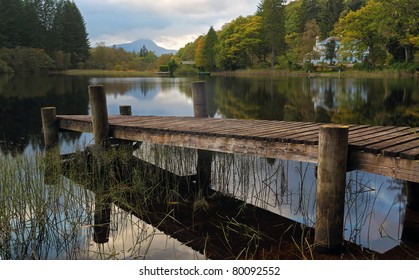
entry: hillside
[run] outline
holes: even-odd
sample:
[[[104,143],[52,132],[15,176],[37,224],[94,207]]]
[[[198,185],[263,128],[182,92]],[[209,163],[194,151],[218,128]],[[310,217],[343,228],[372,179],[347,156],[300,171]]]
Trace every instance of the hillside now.
[[[147,39],[140,39],[129,43],[113,45],[117,48],[121,48],[129,52],[136,51],[134,52],[139,52],[142,47],[144,46],[148,49],[146,50],[152,51],[158,56],[162,55],[163,54],[170,54],[170,53],[174,54],[178,51],[176,50],[169,50],[161,47],[157,45],[154,41]]]

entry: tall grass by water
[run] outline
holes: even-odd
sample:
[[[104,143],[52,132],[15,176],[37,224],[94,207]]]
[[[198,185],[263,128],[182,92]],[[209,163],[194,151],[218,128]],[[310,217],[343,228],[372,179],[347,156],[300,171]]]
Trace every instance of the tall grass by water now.
[[[84,152],[73,158],[62,157],[56,152],[49,153],[39,152],[32,155],[0,155],[0,259],[129,259],[164,258],[162,251],[177,252],[169,258],[227,258],[231,259],[278,258],[313,258],[310,229],[315,223],[315,165],[311,164],[260,158],[247,155],[213,153],[211,167],[211,191],[205,193],[196,184],[198,151],[143,143],[132,155],[132,150],[111,150],[102,160],[102,165],[86,164],[91,154]],[[382,217],[376,213],[375,206],[385,186],[353,172],[348,179],[346,202],[346,239],[368,248],[377,234],[371,225],[378,223],[381,234],[386,235],[398,242],[398,236],[388,233],[386,226],[391,211],[398,207],[403,210],[403,198],[398,197]],[[275,232],[277,226],[270,226],[272,233],[254,220],[254,215],[263,210],[269,210],[263,214],[275,213],[273,220],[281,215],[297,221],[279,232]],[[292,233],[291,242],[286,245],[285,235]],[[366,231],[370,241],[360,240]],[[173,249],[168,249],[171,242],[179,242]],[[185,247],[193,248],[193,253],[187,253]]]

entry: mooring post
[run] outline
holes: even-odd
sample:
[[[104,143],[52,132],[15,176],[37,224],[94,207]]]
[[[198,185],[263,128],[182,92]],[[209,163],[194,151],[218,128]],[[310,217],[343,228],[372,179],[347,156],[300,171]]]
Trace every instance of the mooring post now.
[[[45,184],[50,185],[55,185],[59,180],[61,173],[61,168],[60,149],[58,145],[58,129],[56,119],[56,107],[45,107],[41,109],[42,127],[44,140],[45,150],[45,163],[44,178]]]
[[[315,243],[315,247],[317,251],[331,253],[339,251],[343,244],[343,232],[344,210],[347,162],[348,146],[348,126],[329,124],[320,126],[318,150],[318,169],[317,180],[316,203]]]
[[[407,204],[407,208],[417,211],[419,211],[419,183],[412,182],[408,181],[406,181],[406,188]]]
[[[44,143],[47,148],[49,148],[58,144],[58,129],[56,121],[56,108],[54,107],[43,107],[45,108],[41,108],[42,126],[44,139]]]
[[[204,196],[207,195],[211,182],[211,174],[212,156],[212,152],[205,150],[198,150],[197,153],[197,168],[196,166],[198,181],[198,186],[202,188],[202,193]],[[209,116],[207,102],[207,96],[204,81],[192,83],[192,93],[194,113],[194,117],[199,118],[208,118]]]
[[[122,105],[119,107],[120,115],[122,115],[131,116],[132,114],[132,110],[130,105]]]
[[[104,87],[99,85],[95,86],[92,85],[88,87],[90,104],[91,108],[92,120],[93,131],[95,143],[96,144],[103,147],[107,147],[109,144],[109,128],[107,106],[106,99],[106,95],[104,89]]]

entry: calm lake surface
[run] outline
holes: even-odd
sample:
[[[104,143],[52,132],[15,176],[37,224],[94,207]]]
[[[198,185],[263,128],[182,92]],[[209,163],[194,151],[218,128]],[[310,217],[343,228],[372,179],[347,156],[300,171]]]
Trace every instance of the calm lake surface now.
[[[261,78],[205,77],[210,116],[218,118],[256,119],[336,123],[406,126],[417,127],[419,120],[419,79],[408,78],[404,79],[299,77]],[[40,107],[55,106],[58,114],[89,114],[90,109],[87,89],[89,85],[103,85],[107,94],[108,114],[119,114],[119,105],[132,105],[133,115],[192,116],[191,84],[199,78],[150,78],[46,76],[32,77],[0,76],[0,157],[12,159],[20,155],[33,155],[44,149],[41,134]],[[315,222],[315,196],[316,190],[315,165],[306,163],[259,158],[243,155],[214,154],[211,188],[248,203],[312,227]],[[76,225],[75,241],[66,242],[65,246],[49,245],[61,242],[56,232],[69,230],[67,225],[51,226],[49,233],[50,241],[43,240],[36,256],[43,259],[206,259],[205,253],[193,250],[178,239],[173,238],[116,205],[110,204],[111,213],[110,234],[108,242],[98,245],[92,236],[91,219],[93,209],[90,205],[95,198],[95,193],[86,193],[81,186],[76,186],[76,193],[81,193],[81,199],[68,202],[68,208],[77,210],[82,218]],[[382,254],[401,243],[406,202],[405,182],[373,174],[355,171],[347,174],[348,189],[346,197],[345,238]],[[93,143],[92,134],[62,133],[60,137],[61,154],[73,152]],[[9,249],[6,255],[3,251],[7,246],[0,244],[0,258],[6,259],[35,258],[30,253]],[[152,145],[142,144],[138,157],[153,151]],[[9,243],[25,240],[25,235],[19,237],[11,234]],[[182,169],[185,173],[194,168],[192,164]],[[6,239],[0,235],[0,243]],[[0,200],[8,199],[2,196]]]

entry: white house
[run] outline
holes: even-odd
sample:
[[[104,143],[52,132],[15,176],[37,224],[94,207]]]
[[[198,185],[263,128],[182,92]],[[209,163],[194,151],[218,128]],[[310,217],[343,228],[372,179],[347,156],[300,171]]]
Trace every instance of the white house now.
[[[306,55],[305,61],[309,61],[315,65],[322,64],[329,64],[331,59],[326,59],[327,44],[333,41],[335,42],[335,52],[336,56],[332,60],[332,65],[340,62],[345,63],[352,64],[357,62],[361,62],[365,60],[369,53],[368,50],[361,52],[353,49],[351,50],[344,48],[341,44],[340,38],[336,37],[329,37],[322,41],[319,40],[319,36],[316,37],[316,42],[311,53]]]

